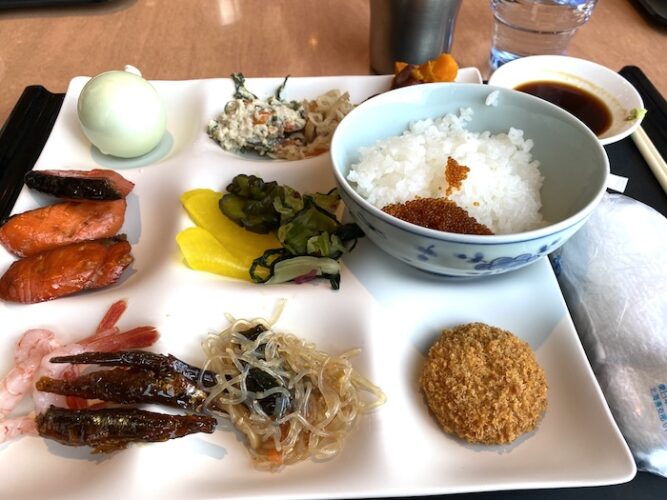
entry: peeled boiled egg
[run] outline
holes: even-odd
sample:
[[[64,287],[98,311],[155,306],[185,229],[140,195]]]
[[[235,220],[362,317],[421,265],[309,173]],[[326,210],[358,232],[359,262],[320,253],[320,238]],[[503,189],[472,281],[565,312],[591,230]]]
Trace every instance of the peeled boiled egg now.
[[[80,94],[77,105],[78,117],[84,134],[102,153],[123,158],[131,158],[143,155],[154,149],[160,142],[166,130],[166,112],[163,102],[153,86],[141,76],[140,72],[129,65],[125,70],[116,70],[105,72],[94,77],[86,83]]]

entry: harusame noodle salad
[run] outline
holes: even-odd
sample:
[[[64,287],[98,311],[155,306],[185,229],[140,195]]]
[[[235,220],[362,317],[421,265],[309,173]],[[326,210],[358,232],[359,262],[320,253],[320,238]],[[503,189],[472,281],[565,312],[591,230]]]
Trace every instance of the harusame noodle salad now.
[[[318,350],[314,344],[305,341],[292,334],[276,331],[273,326],[282,309],[282,303],[273,319],[238,319],[228,316],[231,325],[222,332],[209,335],[203,345],[208,360],[206,368],[215,372],[218,380],[217,386],[210,388],[209,407],[220,410],[247,439],[247,446],[257,468],[272,470],[310,458],[321,459],[332,458],[340,452],[345,438],[353,428],[359,416],[383,404],[386,399],[382,391],[354,369],[350,360],[360,349],[351,350],[336,356]]]

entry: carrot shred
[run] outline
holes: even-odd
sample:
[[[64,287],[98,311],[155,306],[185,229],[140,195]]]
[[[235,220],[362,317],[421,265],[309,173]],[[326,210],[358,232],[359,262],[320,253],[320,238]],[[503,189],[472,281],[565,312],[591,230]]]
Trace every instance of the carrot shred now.
[[[266,451],[266,458],[271,462],[277,465],[282,465],[283,461],[281,454],[280,454],[276,449],[272,448]]]

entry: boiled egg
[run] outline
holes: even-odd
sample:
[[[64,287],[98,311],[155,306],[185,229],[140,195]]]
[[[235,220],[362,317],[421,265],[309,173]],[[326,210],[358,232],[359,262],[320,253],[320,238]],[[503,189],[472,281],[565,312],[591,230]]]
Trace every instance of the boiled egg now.
[[[154,149],[160,142],[166,130],[166,112],[163,102],[154,87],[142,77],[140,71],[128,65],[125,70],[115,70],[102,73],[89,80],[83,88],[78,99],[77,111],[82,130],[86,136],[102,153],[123,158],[131,158],[143,155]]]

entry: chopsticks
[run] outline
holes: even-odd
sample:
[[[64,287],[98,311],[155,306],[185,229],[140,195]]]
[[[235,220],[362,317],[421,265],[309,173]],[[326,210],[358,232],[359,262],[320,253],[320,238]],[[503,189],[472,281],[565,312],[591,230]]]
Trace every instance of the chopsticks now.
[[[643,128],[640,125],[631,136],[635,144],[665,192],[667,193],[667,164]]]

